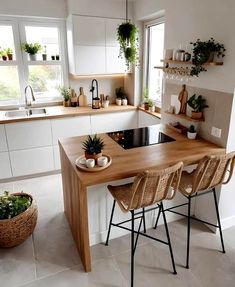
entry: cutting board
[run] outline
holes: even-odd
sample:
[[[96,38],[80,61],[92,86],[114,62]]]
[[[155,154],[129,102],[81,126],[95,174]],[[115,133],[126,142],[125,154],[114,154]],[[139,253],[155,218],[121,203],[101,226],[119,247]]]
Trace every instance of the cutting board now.
[[[88,96],[84,95],[83,87],[81,87],[80,90],[80,94],[78,98],[79,106],[84,107],[82,106],[87,106],[87,97]]]

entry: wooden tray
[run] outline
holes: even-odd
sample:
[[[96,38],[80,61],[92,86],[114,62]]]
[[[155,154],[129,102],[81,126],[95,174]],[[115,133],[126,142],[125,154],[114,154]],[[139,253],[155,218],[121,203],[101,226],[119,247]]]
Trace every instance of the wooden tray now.
[[[80,163],[80,160],[86,156],[83,155],[79,157],[78,157],[75,162],[76,166],[80,169],[87,172],[97,172],[103,170],[107,168],[111,165],[112,161],[112,158],[111,157],[107,155],[102,155],[105,156],[108,158],[108,164],[102,167],[101,167],[97,165],[96,165],[92,168],[88,168],[83,164]]]
[[[168,127],[173,130],[177,132],[182,134],[186,134],[187,132],[187,127],[186,127],[182,125],[178,122],[173,125],[169,123],[170,124],[167,124]]]

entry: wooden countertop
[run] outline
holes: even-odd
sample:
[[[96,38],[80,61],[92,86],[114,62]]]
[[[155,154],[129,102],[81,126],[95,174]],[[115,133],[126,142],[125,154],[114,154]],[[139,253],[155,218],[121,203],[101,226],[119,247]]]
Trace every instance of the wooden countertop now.
[[[175,139],[176,141],[172,142],[137,148],[126,150],[121,147],[106,134],[101,135],[104,140],[105,145],[103,153],[112,157],[112,163],[106,170],[91,173],[82,171],[77,168],[74,161],[85,152],[81,149],[82,141],[87,137],[78,137],[63,139],[59,141],[60,146],[64,151],[73,168],[84,186],[90,186],[116,180],[134,176],[140,171],[145,169],[166,167],[179,161],[183,161],[185,166],[186,165],[197,163],[203,156],[211,154],[220,154],[225,152],[225,149],[202,139],[192,140],[187,139],[187,137],[176,132],[168,128],[164,125],[159,125],[161,131]]]
[[[106,109],[103,108],[99,109],[92,109],[91,106],[83,107],[72,107],[54,106],[50,106],[46,107],[47,114],[43,115],[38,115],[14,117],[6,117],[5,115],[6,111],[0,111],[0,124],[12,123],[26,121],[39,120],[55,118],[71,117],[76,116],[92,115],[94,114],[96,115],[101,114],[118,112],[133,111],[137,109],[137,107],[129,105],[125,106],[118,106],[114,104],[112,104]]]

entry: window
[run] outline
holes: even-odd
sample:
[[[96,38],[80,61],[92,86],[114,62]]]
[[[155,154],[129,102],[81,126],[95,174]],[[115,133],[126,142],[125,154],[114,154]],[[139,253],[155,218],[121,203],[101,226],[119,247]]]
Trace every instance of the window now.
[[[65,42],[63,39],[64,29],[62,21],[44,20],[33,20],[22,18],[13,18],[7,19],[5,18],[0,21],[0,49],[1,53],[0,62],[0,105],[15,105],[24,103],[24,89],[26,85],[30,84],[33,88],[35,94],[36,102],[46,102],[61,99],[58,87],[65,85],[66,80],[65,75],[65,62],[64,51],[65,47],[61,44]],[[21,49],[22,43],[39,43],[42,48],[36,55],[36,60],[30,59],[28,54]],[[8,47],[13,51],[13,59],[10,60],[4,56]],[[46,58],[43,58],[43,54],[47,54]]]
[[[164,23],[162,19],[157,20],[145,23],[145,60],[144,85],[148,90],[150,98],[155,101],[156,105],[161,108],[162,86],[162,71],[153,67],[161,65],[160,59],[163,59],[164,43]]]

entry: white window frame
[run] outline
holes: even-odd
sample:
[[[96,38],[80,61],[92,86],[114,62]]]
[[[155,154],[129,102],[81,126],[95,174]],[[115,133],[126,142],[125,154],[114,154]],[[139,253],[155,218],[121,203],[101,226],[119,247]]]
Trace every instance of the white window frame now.
[[[145,87],[148,87],[149,83],[148,84],[149,79],[148,75],[149,67],[149,40],[150,42],[149,32],[148,28],[152,26],[158,25],[164,23],[165,25],[165,18],[166,17],[162,16],[149,21],[144,22],[144,51],[143,56],[144,54],[143,61],[143,85],[142,94],[144,94],[144,91]],[[161,102],[162,104],[162,100],[161,98]],[[162,94],[161,97],[162,99]],[[163,82],[163,79],[162,80]]]
[[[66,35],[65,20],[59,19],[38,18],[20,17],[12,17],[0,16],[0,24],[5,25],[11,25],[13,30],[13,35],[15,47],[16,59],[18,60],[4,62],[0,61],[0,66],[17,66],[19,78],[20,92],[19,98],[16,103],[16,101],[0,101],[0,108],[17,107],[25,103],[24,89],[28,83],[28,67],[31,65],[60,65],[62,73],[62,85],[68,86],[68,69],[67,60]],[[27,54],[20,49],[22,43],[27,41],[26,40],[25,26],[46,27],[54,27],[58,28],[59,34],[59,47],[60,61],[35,61],[35,63],[28,61]],[[58,96],[45,99],[45,101],[40,101],[39,105],[49,103],[58,102],[62,102],[62,97]],[[37,102],[34,103],[37,105]]]

